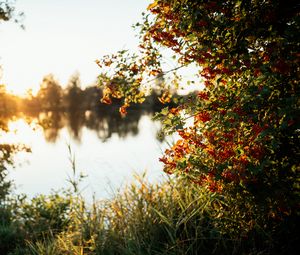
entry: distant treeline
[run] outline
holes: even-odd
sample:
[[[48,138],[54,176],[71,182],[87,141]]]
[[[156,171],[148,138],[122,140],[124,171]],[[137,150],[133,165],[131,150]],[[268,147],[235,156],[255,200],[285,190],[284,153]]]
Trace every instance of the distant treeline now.
[[[52,74],[44,77],[39,90],[35,95],[29,91],[26,97],[20,97],[7,92],[5,86],[0,86],[0,130],[7,130],[7,123],[14,118],[25,117],[30,122],[33,120],[43,128],[45,139],[49,142],[55,142],[59,136],[59,132],[63,127],[67,127],[71,131],[72,137],[80,141],[82,127],[85,127],[96,132],[99,139],[103,141],[109,138],[114,132],[120,137],[124,137],[129,134],[134,135],[138,134],[138,124],[142,115],[151,115],[163,108],[170,105],[162,104],[159,100],[160,95],[159,91],[153,91],[142,105],[132,105],[128,110],[128,114],[126,118],[122,118],[118,110],[123,102],[116,100],[110,105],[103,104],[100,100],[102,97],[102,90],[96,85],[89,86],[85,88],[81,87],[79,75],[73,75],[64,89]],[[179,97],[174,94],[173,97]]]
[[[100,102],[102,95],[102,90],[96,85],[92,85],[85,88],[81,88],[80,78],[77,74],[71,77],[66,87],[64,89],[59,82],[51,74],[44,77],[39,90],[35,96],[30,90],[25,98],[23,98],[7,93],[4,86],[1,86],[0,91],[0,100],[1,114],[8,115],[19,112],[22,112],[27,114],[36,112],[59,111],[95,111],[115,110],[122,104],[116,100],[112,105],[108,106]],[[156,111],[165,106],[158,101],[159,93],[154,91],[147,99],[145,103],[138,107],[151,112]],[[133,106],[132,108],[137,108]]]

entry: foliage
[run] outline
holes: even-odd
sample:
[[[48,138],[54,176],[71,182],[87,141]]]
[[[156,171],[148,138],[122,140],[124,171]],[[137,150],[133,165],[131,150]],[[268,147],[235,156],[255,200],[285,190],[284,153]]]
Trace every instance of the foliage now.
[[[62,93],[62,88],[52,75],[49,75],[44,77],[39,91],[37,96],[41,102],[41,103],[45,108],[47,110],[55,109],[59,109],[61,107],[62,101],[61,103]]]
[[[59,195],[58,192],[47,196],[39,195],[29,201],[24,197],[16,197],[12,198],[6,203],[5,207],[1,206],[0,209],[1,218],[0,227],[0,250],[1,254],[18,254],[26,254],[27,246],[26,241],[37,242],[37,243],[51,238],[66,229],[69,223],[69,215],[71,206],[70,197],[65,195]]]
[[[261,213],[254,200],[248,200],[245,204],[244,197],[225,197],[221,194],[213,193],[196,184],[191,184],[184,180],[166,180],[159,184],[151,184],[143,177],[136,177],[136,181],[126,186],[123,190],[116,193],[113,198],[101,201],[94,202],[89,207],[80,195],[68,193],[54,194],[48,196],[38,196],[31,201],[19,203],[17,213],[12,218],[14,223],[9,230],[0,227],[0,234],[6,230],[6,235],[1,237],[0,241],[9,240],[10,247],[8,247],[11,254],[45,254],[52,255],[69,254],[134,254],[138,255],[151,254],[253,254],[291,254],[294,243],[298,237],[287,239],[279,234],[285,224],[281,223],[271,229],[268,225],[268,221]],[[185,189],[188,184],[190,189]],[[5,254],[2,249],[0,254]]]
[[[8,121],[11,117],[15,115],[18,107],[17,105],[17,101],[16,96],[9,94],[6,90],[5,86],[0,84],[0,130],[7,131],[8,131],[8,126],[7,128]]]
[[[81,139],[82,129],[84,126],[96,132],[98,137],[103,141],[107,140],[113,133],[117,133],[120,137],[124,137],[129,134],[136,135],[138,132],[138,124],[142,115],[153,115],[154,112],[162,108],[156,93],[152,93],[144,103],[142,107],[131,107],[127,118],[123,118],[116,110],[120,104],[117,99],[114,103],[114,107],[99,104],[99,99],[102,95],[102,91],[96,84],[85,88],[81,88],[79,74],[72,75],[66,87],[65,87],[55,79],[53,75],[49,75],[45,76],[39,90],[34,95],[33,91],[28,91],[26,97],[22,97],[10,94],[6,89],[4,85],[0,86],[0,129],[10,132],[8,123],[21,119],[34,126],[38,124],[43,130],[45,139],[49,142],[55,142],[59,136],[62,128],[66,127],[71,131],[73,138],[79,141]]]
[[[13,155],[17,152],[21,150],[30,150],[20,145],[15,145],[4,143],[3,144],[1,140],[0,145],[0,253],[6,252],[14,246],[14,242],[18,239],[18,235],[17,230],[14,225],[11,224],[11,202],[9,197],[12,187],[12,183],[7,177],[8,174],[7,169],[7,165],[13,165]],[[4,85],[0,84],[0,140],[2,136],[2,133],[8,131],[8,125],[9,117],[15,113],[17,107],[15,97],[7,93]],[[8,21],[14,18],[14,22],[19,22],[22,15],[24,14],[20,13],[15,16],[15,10],[12,1],[4,0],[0,2],[0,22]],[[0,65],[0,72],[2,71]],[[0,77],[1,79],[1,72]]]
[[[126,114],[126,110],[132,102],[143,102],[145,95],[145,86],[149,84],[149,75],[159,78],[167,73],[163,68],[160,48],[166,48],[171,50],[178,65],[175,69],[192,64],[197,65],[198,73],[203,80],[199,85],[199,91],[187,100],[174,100],[176,107],[166,107],[156,116],[162,120],[166,133],[178,133],[181,138],[170,148],[160,160],[164,163],[165,172],[179,176],[184,176],[193,182],[203,185],[213,192],[222,192],[236,194],[245,191],[252,193],[268,214],[275,218],[293,214],[297,211],[299,196],[299,62],[299,5],[294,1],[240,1],[236,0],[218,1],[177,1],[155,0],[148,8],[148,14],[144,14],[143,24],[136,24],[140,29],[140,54],[130,57],[125,50],[97,61],[102,71],[99,77],[99,83],[104,89],[103,103],[111,103],[111,97],[124,98],[124,103],[120,110],[121,114]],[[163,81],[164,92],[160,98],[161,103],[170,102],[172,98],[169,92],[172,85]],[[178,73],[173,79],[178,79]],[[205,88],[201,89],[204,82]]]
[[[16,153],[20,151],[31,151],[23,145],[19,144],[11,144],[5,143],[1,141],[0,144],[0,253],[5,255],[7,251],[12,250],[20,239],[20,234],[17,227],[12,220],[13,216],[14,201],[11,196],[11,194],[13,187],[13,182],[8,179],[8,172],[7,168],[14,165],[14,160],[13,158]],[[13,95],[6,93],[4,86],[0,85],[0,139],[2,140],[3,133],[8,131],[8,122],[14,115],[17,107],[15,99]]]
[[[229,0],[223,1],[155,0],[149,6],[142,23],[135,24],[140,30],[140,53],[132,55],[123,50],[96,62],[102,70],[98,80],[103,89],[102,102],[109,104],[115,99],[123,100],[119,112],[126,116],[128,107],[136,103],[142,103],[150,92],[148,88],[153,83],[162,90],[159,101],[167,105],[156,117],[162,120],[166,134],[178,133],[180,138],[161,158],[166,172],[177,176],[176,180],[157,185],[147,183],[141,180],[138,184],[130,185],[113,199],[87,206],[80,196],[69,193],[64,195],[38,196],[29,202],[23,201],[15,206],[12,201],[0,204],[1,214],[0,235],[1,253],[28,254],[278,254],[292,254],[299,245],[297,230],[299,226],[299,67],[299,5],[294,1],[249,1]],[[199,82],[199,90],[188,97],[173,98],[171,91],[181,82],[179,69],[191,65],[196,65],[198,74],[204,82]],[[60,100],[49,106],[48,98],[61,99],[62,91],[52,76],[42,86],[41,95],[45,95],[43,103],[46,110],[62,107]],[[170,70],[164,70],[162,48],[172,50],[177,65]],[[77,93],[79,89],[75,80],[72,89]],[[8,189],[3,185],[5,197]]]
[[[13,165],[14,161],[13,162],[13,157],[15,153],[22,150],[28,152],[31,150],[24,145],[18,144],[9,144],[0,142],[0,207],[5,203],[10,192],[12,187],[11,181],[7,180],[7,165]],[[18,109],[17,103],[16,96],[9,94],[6,90],[4,85],[0,85],[0,139],[3,135],[3,133],[8,131],[8,122],[16,115],[17,107]]]
[[[19,212],[16,212],[18,218],[20,218],[24,229],[26,233],[26,239],[35,240],[41,239],[42,237],[45,238],[50,234],[55,234],[60,232],[64,230],[68,224],[69,219],[67,217],[68,213],[70,209],[70,205],[71,201],[68,197],[64,197],[58,194],[54,194],[46,196],[44,195],[39,195],[35,197],[28,202],[25,201],[21,203]]]
[[[0,20],[7,21],[11,19],[13,11],[14,11],[14,9],[9,3],[9,1],[5,0],[7,1],[0,1]]]
[[[25,14],[21,12],[16,14],[15,8],[14,5],[15,2],[10,0],[1,0],[0,3],[0,22],[4,21],[15,20],[13,21],[17,23],[21,22],[22,19],[24,15]],[[25,26],[21,25],[22,28],[25,28],[23,27]]]
[[[68,103],[67,104],[69,108],[69,111],[77,111],[81,109],[79,108],[83,106],[78,102],[82,102],[84,99],[84,95],[80,87],[80,79],[79,74],[74,74],[70,79],[68,85],[66,89],[66,98]]]

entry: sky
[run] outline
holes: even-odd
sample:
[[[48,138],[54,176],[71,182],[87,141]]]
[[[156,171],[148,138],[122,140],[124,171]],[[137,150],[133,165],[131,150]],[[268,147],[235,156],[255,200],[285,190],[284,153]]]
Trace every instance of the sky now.
[[[132,28],[133,24],[141,20],[141,13],[146,10],[151,0],[16,0],[16,11],[24,12],[25,16],[22,22],[26,30],[21,29],[19,25],[13,22],[0,22],[0,64],[2,68],[2,75],[0,84],[5,84],[8,91],[22,95],[30,88],[37,91],[44,76],[52,72],[62,86],[66,85],[69,79],[75,72],[79,72],[81,80],[83,86],[94,84],[99,73],[99,68],[94,61],[104,55],[123,49],[129,49],[134,50],[138,44],[137,32]]]

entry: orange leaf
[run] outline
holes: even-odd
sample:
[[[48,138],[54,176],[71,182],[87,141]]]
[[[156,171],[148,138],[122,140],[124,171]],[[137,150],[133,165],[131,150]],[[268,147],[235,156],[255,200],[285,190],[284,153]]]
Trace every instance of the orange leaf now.
[[[102,103],[107,104],[111,104],[112,102],[111,98],[108,96],[104,96],[101,100]]]
[[[158,4],[159,3],[155,2],[151,4],[147,7],[147,10],[149,10],[157,6]]]

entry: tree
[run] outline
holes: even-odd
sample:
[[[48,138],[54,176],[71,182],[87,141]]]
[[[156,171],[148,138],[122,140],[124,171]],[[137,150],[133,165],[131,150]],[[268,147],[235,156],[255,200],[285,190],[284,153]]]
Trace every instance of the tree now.
[[[82,105],[78,103],[83,101],[83,93],[81,87],[80,77],[78,73],[74,73],[76,74],[72,75],[67,85],[65,92],[66,95],[65,96],[67,107],[71,112],[82,110]]]
[[[2,218],[2,205],[6,200],[11,188],[11,182],[7,178],[7,165],[13,164],[12,155],[13,157],[14,153],[22,149],[20,146],[12,145],[4,143],[0,143],[0,220],[4,220]],[[7,129],[8,116],[15,111],[16,105],[11,95],[7,94],[6,90],[4,85],[0,84],[0,139],[1,137],[1,132],[9,131]],[[16,18],[15,14],[15,10],[13,6],[11,1],[6,0],[4,1],[0,1],[0,22],[4,21],[8,21],[15,18],[15,22],[18,22],[20,17],[22,17],[23,13],[19,13]],[[2,71],[0,65],[0,72]],[[0,77],[1,79],[1,72]]]
[[[8,196],[11,190],[12,182],[8,180],[7,175],[8,175],[7,166],[9,165],[13,165],[14,162],[13,157],[18,151],[28,151],[29,153],[30,149],[20,144],[11,144],[0,142],[0,221],[1,219],[1,206],[5,203]],[[9,123],[12,119],[12,118],[17,116],[18,108],[18,100],[17,96],[13,95],[6,91],[5,86],[0,84],[0,139],[5,132],[9,132]]]
[[[14,164],[13,156],[19,151],[24,150],[30,150],[24,146],[13,144],[8,144],[1,141],[0,144],[0,247],[1,253],[7,254],[10,248],[16,246],[8,241],[14,234],[10,235],[10,231],[12,231],[12,205],[11,200],[10,193],[12,189],[12,182],[8,178],[8,173],[7,166]],[[5,86],[0,84],[0,140],[2,137],[2,133],[8,131],[8,123],[10,114],[15,114],[16,106],[16,102],[15,97],[7,93],[5,89]],[[8,21],[15,18],[14,13],[14,8],[11,1],[0,1],[0,23],[4,21]],[[22,14],[15,19],[15,22],[18,22]],[[1,77],[1,65],[0,68],[0,79]]]
[[[39,99],[42,109],[50,111],[57,110],[61,108],[62,104],[62,99],[63,91],[59,83],[55,80],[54,76],[51,74],[44,77],[39,90],[37,94],[37,98]]]
[[[96,62],[102,70],[98,80],[104,91],[102,102],[110,104],[112,98],[123,98],[124,105],[119,110],[124,116],[130,104],[143,101],[147,92],[146,86],[151,83],[148,77],[160,78],[170,72],[163,70],[161,48],[171,49],[178,64],[172,71],[174,75],[171,83],[161,82],[164,92],[159,99],[163,103],[168,103],[173,99],[169,91],[173,84],[180,82],[180,77],[177,70],[184,66],[196,65],[203,83],[199,83],[199,91],[190,96],[188,100],[175,100],[176,107],[165,107],[157,116],[162,122],[167,133],[177,132],[181,138],[170,148],[166,150],[164,156],[160,159],[164,164],[164,172],[186,177],[193,182],[204,185],[213,192],[230,192],[234,194],[248,192],[258,200],[266,202],[264,208],[275,217],[292,214],[296,212],[299,196],[300,145],[299,136],[299,18],[299,4],[295,1],[270,0],[264,1],[248,1],[228,0],[224,1],[162,0],[155,0],[149,7],[142,24],[138,24],[141,42],[139,54],[130,55],[127,51],[121,51]],[[193,125],[187,125],[187,118],[193,121]]]

